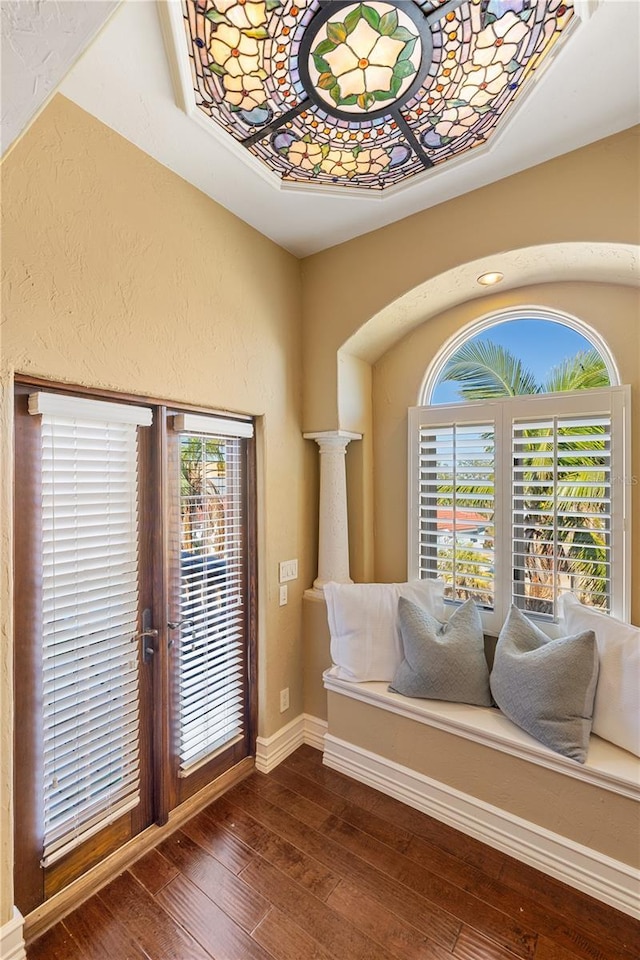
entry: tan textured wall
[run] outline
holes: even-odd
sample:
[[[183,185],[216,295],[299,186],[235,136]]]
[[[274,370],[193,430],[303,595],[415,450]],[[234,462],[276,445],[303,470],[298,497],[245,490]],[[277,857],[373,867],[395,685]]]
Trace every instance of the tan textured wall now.
[[[10,763],[12,730],[10,590],[11,546],[8,524],[11,468],[10,382],[12,371],[260,416],[261,440],[259,627],[260,735],[268,736],[303,711],[301,624],[301,593],[312,580],[316,560],[308,536],[312,508],[303,487],[305,444],[301,436],[301,357],[300,274],[298,261],[68,101],[58,95],[13,151],[3,167],[3,226],[2,383],[8,398],[2,410],[2,689],[2,736],[0,924],[11,914]],[[301,577],[289,585],[289,605],[278,605],[278,561],[298,557]],[[279,714],[278,690],[290,686],[291,709]]]
[[[307,258],[303,263],[304,327],[303,349],[307,374],[304,385],[304,430],[351,429],[338,405],[336,354],[340,347],[376,313],[425,281],[459,265],[487,256],[537,245],[570,242],[638,243],[640,227],[639,180],[640,126],[568,154]]]
[[[640,867],[640,825],[635,801],[552,771],[459,737],[334,693],[328,693],[329,728],[332,735],[398,763],[517,816],[631,866]]]
[[[326,604],[323,598],[304,596],[303,601],[304,672],[304,713],[322,720],[327,720],[327,695],[322,684],[322,673],[331,666],[330,643]]]

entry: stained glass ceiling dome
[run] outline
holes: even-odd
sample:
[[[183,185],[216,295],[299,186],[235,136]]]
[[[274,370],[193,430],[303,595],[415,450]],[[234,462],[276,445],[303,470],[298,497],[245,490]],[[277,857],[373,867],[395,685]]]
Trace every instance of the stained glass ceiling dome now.
[[[379,192],[385,190],[484,146],[502,124],[574,17],[572,4],[557,0],[368,0],[182,0],[183,15],[191,73],[192,94],[197,115],[254,156],[277,182]]]

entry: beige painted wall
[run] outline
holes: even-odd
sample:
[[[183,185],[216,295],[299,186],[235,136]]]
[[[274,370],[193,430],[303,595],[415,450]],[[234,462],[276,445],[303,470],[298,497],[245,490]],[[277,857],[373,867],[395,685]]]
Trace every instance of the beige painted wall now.
[[[540,285],[513,290],[468,302],[429,320],[390,349],[373,367],[373,461],[375,536],[375,579],[381,581],[406,580],[407,559],[407,408],[417,404],[422,380],[433,359],[447,341],[464,326],[493,311],[532,305],[551,309],[580,318],[601,335],[609,347],[618,367],[622,383],[632,386],[632,416],[637,437],[640,420],[640,366],[637,360],[640,343],[640,295],[635,288],[596,284],[563,283]],[[640,580],[640,443],[634,443],[632,454],[632,474],[639,480],[632,488],[632,582]],[[632,590],[632,620],[640,624],[640,593]],[[388,469],[389,462],[395,465],[393,470]]]
[[[558,158],[307,258],[303,263],[304,332],[303,345],[305,369],[303,420],[305,430],[355,429],[347,419],[354,404],[344,407],[344,397],[339,397],[337,353],[341,346],[378,312],[428,280],[462,264],[481,258],[537,245],[574,242],[638,243],[640,236],[640,127],[636,127]]]
[[[434,728],[337,694],[329,693],[329,730],[332,735],[407,767],[510,813],[634,867],[640,866],[640,828],[636,801]]]
[[[301,436],[301,357],[300,274],[298,261],[64,98],[58,95],[11,154],[3,167],[3,278],[1,383],[6,396],[2,411],[2,665],[2,780],[0,786],[2,850],[0,924],[10,916],[12,871],[9,761],[12,733],[11,634],[11,543],[9,530],[11,467],[10,383],[12,371],[260,416],[259,694],[260,706],[259,734],[267,737],[303,710],[301,627],[301,593],[314,577],[315,557],[308,535],[312,508],[300,478],[305,476],[305,443]],[[278,561],[298,557],[301,577],[289,585],[289,605],[278,604]],[[287,685],[291,691],[291,708],[281,716],[277,692]]]

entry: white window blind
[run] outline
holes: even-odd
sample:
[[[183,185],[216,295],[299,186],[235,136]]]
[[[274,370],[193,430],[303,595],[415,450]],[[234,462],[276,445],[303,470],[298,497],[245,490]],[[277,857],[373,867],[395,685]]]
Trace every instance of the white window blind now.
[[[411,408],[409,412],[409,577],[444,577],[447,598],[460,601],[472,596],[483,610],[485,628],[498,632],[512,602],[533,616],[553,622],[559,618],[559,596],[571,590],[584,602],[626,620],[629,614],[629,521],[631,484],[629,431],[629,387],[616,387],[562,394],[521,396],[498,401]]]
[[[178,691],[178,751],[180,772],[184,777],[244,735],[245,720],[246,632],[246,583],[244,467],[244,437],[251,436],[252,424],[238,422],[235,436],[233,422],[198,416],[194,422],[184,417],[174,418],[174,429],[180,431],[180,619],[182,623],[179,646]]]
[[[151,410],[125,405],[40,393],[29,396],[29,412],[42,415],[42,677],[44,784],[44,866],[48,866],[138,803],[139,773],[138,742],[138,534],[137,425],[151,423]]]

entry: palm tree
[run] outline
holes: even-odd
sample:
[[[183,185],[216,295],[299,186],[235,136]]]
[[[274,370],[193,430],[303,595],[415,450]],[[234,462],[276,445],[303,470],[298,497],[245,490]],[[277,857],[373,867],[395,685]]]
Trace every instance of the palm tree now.
[[[522,496],[519,506],[523,517],[519,552],[523,593],[526,609],[542,613],[552,612],[554,571],[588,603],[605,606],[607,602],[607,538],[606,519],[592,516],[606,499],[606,469],[598,470],[597,450],[605,451],[604,427],[596,425],[559,427],[558,436],[571,435],[571,452],[558,459],[558,480],[549,470],[549,457],[553,449],[552,430],[543,428],[522,429],[519,464]],[[541,383],[510,350],[488,340],[468,341],[448,362],[440,379],[458,384],[458,393],[462,400],[486,400],[532,394],[563,392],[609,386],[609,376],[601,356],[594,349],[579,352],[552,369]],[[555,536],[551,539],[542,519],[555,516]],[[555,497],[549,498],[551,482],[555,486]],[[475,485],[475,493],[482,497],[482,491]],[[584,441],[576,440],[576,434],[585,436]],[[451,491],[443,490],[443,495],[450,497]]]
[[[504,347],[491,341],[476,340],[466,343],[448,360],[440,380],[458,384],[460,398],[464,400],[484,400],[530,394],[562,392],[608,386],[610,382],[607,370],[602,358],[596,350],[580,351],[551,370],[545,381],[539,384],[533,373],[525,368],[521,360]]]

